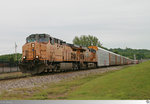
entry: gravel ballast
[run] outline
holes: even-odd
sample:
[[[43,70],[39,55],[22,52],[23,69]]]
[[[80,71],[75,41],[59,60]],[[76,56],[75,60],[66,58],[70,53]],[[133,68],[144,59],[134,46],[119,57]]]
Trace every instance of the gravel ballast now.
[[[16,88],[28,88],[33,87],[40,86],[47,83],[57,82],[65,80],[69,80],[81,77],[81,78],[84,77],[91,75],[103,73],[114,70],[119,70],[124,68],[124,66],[116,66],[112,67],[108,67],[95,69],[88,70],[84,70],[71,72],[62,73],[52,74],[40,76],[34,76],[25,78],[17,79],[12,80],[0,81],[0,92],[6,90],[10,90]]]

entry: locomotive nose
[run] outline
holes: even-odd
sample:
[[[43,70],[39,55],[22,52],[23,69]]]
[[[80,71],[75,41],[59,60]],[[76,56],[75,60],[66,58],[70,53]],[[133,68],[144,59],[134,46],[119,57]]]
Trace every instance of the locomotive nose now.
[[[38,58],[40,57],[36,54],[38,49],[37,50],[38,47],[36,42],[30,42],[32,43],[27,43],[23,48],[23,54],[24,52],[23,57],[24,61],[25,59],[28,60],[32,60],[36,58]]]

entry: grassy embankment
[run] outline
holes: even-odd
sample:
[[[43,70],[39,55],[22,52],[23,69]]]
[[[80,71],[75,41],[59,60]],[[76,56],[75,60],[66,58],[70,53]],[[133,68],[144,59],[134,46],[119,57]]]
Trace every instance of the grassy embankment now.
[[[115,99],[115,100],[124,99],[150,99],[150,61],[141,64],[125,68],[122,70],[109,72],[104,74],[92,75],[88,77],[84,78],[79,78],[75,80],[69,81],[65,81],[57,83],[43,85],[42,87],[30,88],[19,89],[15,89],[12,91],[6,91],[1,94],[0,99],[50,99],[77,99],[88,100],[86,99],[93,100],[99,100],[106,99],[110,100]]]
[[[4,73],[0,74],[0,81],[2,80],[9,79],[7,80],[11,79],[15,79],[28,76],[32,76],[29,74],[24,74],[20,72],[13,72],[9,73]]]

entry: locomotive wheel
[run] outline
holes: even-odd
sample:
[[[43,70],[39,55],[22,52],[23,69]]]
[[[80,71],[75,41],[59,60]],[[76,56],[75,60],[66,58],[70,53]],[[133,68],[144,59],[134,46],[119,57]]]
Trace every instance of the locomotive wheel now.
[[[79,70],[79,64],[75,63],[73,63],[73,70],[76,70],[74,71]]]
[[[85,70],[89,69],[88,68],[88,64],[86,62],[85,66]]]
[[[55,64],[53,68],[53,72],[59,73],[60,72],[61,72],[60,68],[60,64]]]

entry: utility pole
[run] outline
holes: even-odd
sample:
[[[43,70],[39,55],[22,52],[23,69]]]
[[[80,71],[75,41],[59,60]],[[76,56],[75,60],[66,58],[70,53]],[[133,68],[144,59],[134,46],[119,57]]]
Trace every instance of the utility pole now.
[[[134,53],[134,60],[136,60],[136,55]]]
[[[136,55],[134,53],[134,64],[136,64]]]
[[[17,50],[17,45],[15,41],[15,52],[16,58],[17,68],[17,72],[18,70],[18,63]]]
[[[15,50],[16,60],[17,62],[17,45],[15,41]]]

